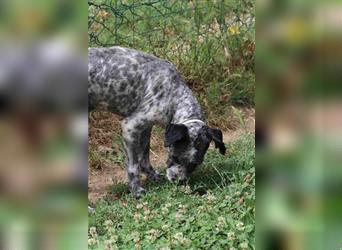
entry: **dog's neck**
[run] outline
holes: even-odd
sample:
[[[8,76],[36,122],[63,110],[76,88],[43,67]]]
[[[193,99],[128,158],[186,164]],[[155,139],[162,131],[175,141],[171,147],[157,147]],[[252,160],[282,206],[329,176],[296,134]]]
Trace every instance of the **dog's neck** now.
[[[198,120],[203,121],[203,117],[202,110],[196,98],[193,94],[192,92],[187,86],[183,85],[184,87],[180,89],[178,93],[181,93],[181,97],[174,103],[174,110],[173,115],[171,119],[171,123],[177,124],[185,122],[191,120]]]

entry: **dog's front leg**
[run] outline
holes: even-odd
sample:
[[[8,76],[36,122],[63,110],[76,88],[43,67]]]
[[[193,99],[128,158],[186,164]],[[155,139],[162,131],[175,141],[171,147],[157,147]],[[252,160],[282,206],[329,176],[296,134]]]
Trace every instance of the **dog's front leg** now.
[[[142,135],[142,130],[138,128],[140,126],[137,120],[125,118],[122,123],[123,139],[126,158],[126,169],[128,178],[128,182],[130,190],[136,198],[140,198],[145,192],[145,188],[142,188],[139,175],[140,175],[140,169],[141,161],[143,157],[144,149],[140,147],[141,143]]]
[[[154,169],[150,163],[149,155],[150,147],[150,142],[152,126],[144,130],[141,137],[141,147],[143,150],[143,157],[141,163],[141,169],[142,171],[150,180],[155,181],[160,181],[161,179],[161,177],[159,173]]]

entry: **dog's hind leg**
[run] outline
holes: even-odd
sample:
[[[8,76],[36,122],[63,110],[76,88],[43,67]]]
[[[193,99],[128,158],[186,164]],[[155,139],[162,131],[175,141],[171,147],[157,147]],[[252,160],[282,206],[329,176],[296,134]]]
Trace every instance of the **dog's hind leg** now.
[[[140,129],[141,124],[139,124],[139,120],[132,118],[127,118],[122,121],[122,125],[123,139],[126,158],[126,168],[128,179],[128,184],[131,191],[136,198],[141,197],[146,191],[141,185],[140,176],[139,178],[141,161],[142,161],[144,153],[144,149],[141,147],[142,131],[144,131]]]

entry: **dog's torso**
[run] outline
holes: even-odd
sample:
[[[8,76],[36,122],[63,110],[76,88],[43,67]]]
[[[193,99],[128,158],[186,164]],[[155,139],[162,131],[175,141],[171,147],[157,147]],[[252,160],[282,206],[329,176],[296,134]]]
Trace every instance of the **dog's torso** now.
[[[172,64],[165,60],[160,59],[152,55],[147,54],[131,49],[119,47],[114,47],[110,48],[90,48],[88,52],[89,56],[88,93],[88,100],[90,109],[100,105],[110,111],[126,117],[136,114],[141,116],[153,123],[167,123],[172,120],[187,119],[189,115],[198,118],[202,118],[202,113],[197,101],[193,96],[190,90],[184,83],[176,69]]]

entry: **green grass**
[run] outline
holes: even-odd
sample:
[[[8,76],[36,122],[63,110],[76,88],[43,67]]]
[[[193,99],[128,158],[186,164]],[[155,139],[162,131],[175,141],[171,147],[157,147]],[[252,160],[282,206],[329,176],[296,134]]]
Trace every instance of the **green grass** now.
[[[174,185],[165,180],[161,184],[147,183],[148,193],[138,201],[128,193],[126,185],[115,186],[111,191],[114,195],[120,193],[117,200],[101,200],[97,205],[94,213],[89,214],[89,239],[90,249],[184,249],[254,249],[255,214],[255,180],[254,157],[254,136],[246,135],[239,140],[228,145],[228,156],[222,156],[214,150],[209,151],[203,164],[194,174],[187,185]]]

